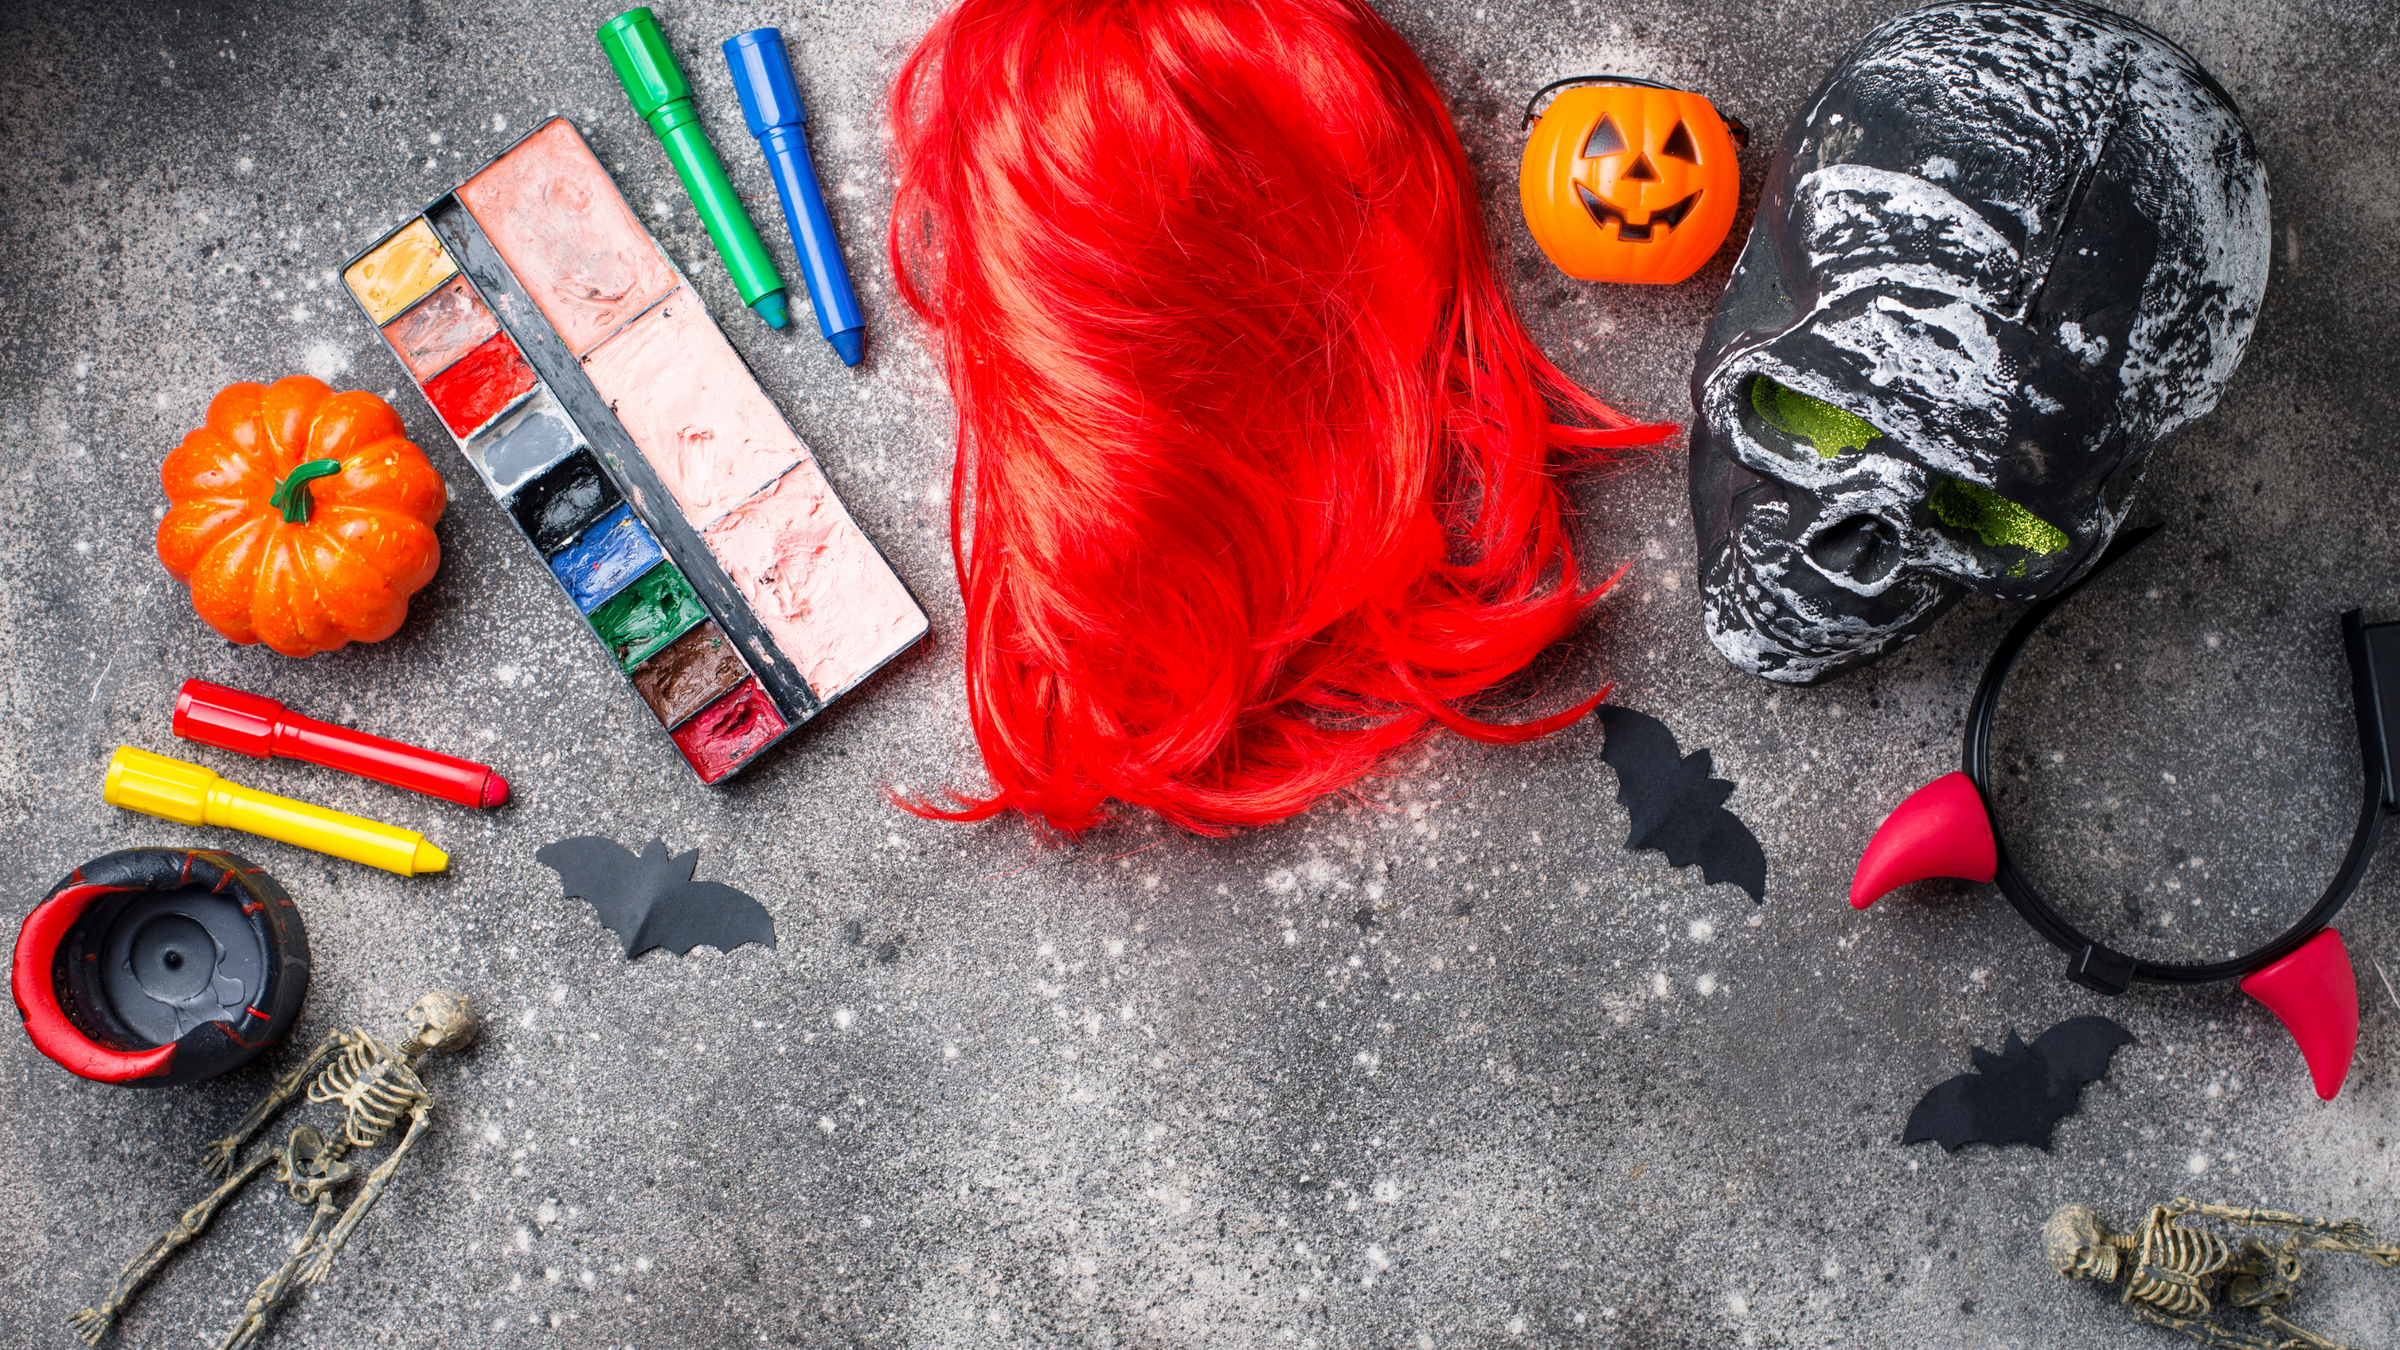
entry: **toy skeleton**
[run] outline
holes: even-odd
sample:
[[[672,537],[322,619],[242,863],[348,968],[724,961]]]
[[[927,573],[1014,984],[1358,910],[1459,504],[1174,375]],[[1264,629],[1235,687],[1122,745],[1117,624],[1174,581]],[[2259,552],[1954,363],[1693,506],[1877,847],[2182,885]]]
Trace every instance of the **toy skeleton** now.
[[[96,1344],[171,1255],[201,1234],[224,1202],[273,1163],[276,1181],[315,1211],[291,1258],[255,1289],[238,1323],[218,1345],[218,1350],[245,1350],[257,1341],[273,1312],[297,1285],[319,1282],[425,1129],[435,1099],[417,1075],[418,1064],[431,1054],[462,1049],[476,1039],[481,1023],[465,998],[440,991],[419,999],[408,1011],[409,1034],[391,1047],[361,1029],[333,1033],[268,1093],[229,1135],[210,1144],[203,1158],[209,1176],[230,1175],[121,1272],[104,1301],[71,1315],[68,1322],[87,1344]],[[233,1162],[249,1139],[304,1091],[311,1102],[340,1105],[345,1115],[329,1139],[303,1124],[281,1148],[262,1149],[235,1169]],[[347,1153],[383,1144],[404,1122],[406,1127],[389,1156],[369,1174],[345,1210],[338,1209],[332,1193],[354,1176]]]
[[[2093,1210],[2083,1205],[2061,1206],[2043,1227],[2043,1255],[2060,1274],[2072,1280],[2091,1278],[2106,1284],[2126,1280],[2122,1302],[2132,1306],[2137,1320],[2178,1331],[2205,1345],[2230,1350],[2346,1350],[2342,1346],[2284,1320],[2275,1310],[2297,1293],[2301,1252],[2330,1251],[2360,1255],[2388,1267],[2400,1267],[2400,1245],[2380,1241],[2356,1220],[2333,1221],[2271,1211],[2201,1204],[2181,1197],[2152,1209],[2136,1234],[2111,1234]],[[2276,1246],[2248,1237],[2236,1247],[2212,1233],[2184,1227],[2178,1220],[2187,1214],[2284,1231],[2289,1235]],[[2251,1309],[2268,1330],[2264,1333],[2237,1331],[2208,1320],[2212,1294],[2229,1307]]]

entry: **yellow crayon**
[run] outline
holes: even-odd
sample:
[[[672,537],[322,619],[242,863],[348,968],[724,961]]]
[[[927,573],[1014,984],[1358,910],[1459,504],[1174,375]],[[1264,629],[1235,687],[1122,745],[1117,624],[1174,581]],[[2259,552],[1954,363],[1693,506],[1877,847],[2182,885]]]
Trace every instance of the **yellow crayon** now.
[[[190,825],[213,825],[236,829],[406,875],[446,870],[447,854],[415,832],[233,784],[201,766],[122,745],[111,759],[104,783],[104,799],[113,805]]]

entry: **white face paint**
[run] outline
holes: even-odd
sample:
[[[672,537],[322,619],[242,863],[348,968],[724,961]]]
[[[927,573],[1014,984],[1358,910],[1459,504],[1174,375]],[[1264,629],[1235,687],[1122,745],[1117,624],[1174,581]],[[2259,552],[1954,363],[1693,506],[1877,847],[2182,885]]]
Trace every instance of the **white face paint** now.
[[[1791,130],[1696,369],[1693,482],[1707,632],[1730,661],[1774,680],[1812,683],[1906,642],[1964,589],[2012,599],[2038,599],[2084,571],[2120,525],[2152,443],[2213,405],[2239,359],[2262,299],[2270,241],[2263,167],[2230,99],[2184,52],[2138,23],[2072,0],[1967,0],[1906,13],[1866,37]]]

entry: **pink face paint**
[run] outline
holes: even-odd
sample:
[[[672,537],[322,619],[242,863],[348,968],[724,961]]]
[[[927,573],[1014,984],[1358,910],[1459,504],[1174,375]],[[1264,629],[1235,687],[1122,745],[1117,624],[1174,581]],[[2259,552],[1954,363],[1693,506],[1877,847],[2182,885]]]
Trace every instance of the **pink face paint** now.
[[[702,529],[806,457],[806,450],[693,293],[679,290],[583,358],[584,370],[696,529]]]
[[[499,331],[497,323],[464,278],[453,279],[384,327],[385,336],[404,364],[420,383],[426,382]]]
[[[723,782],[929,631],[925,615],[843,507],[801,441],[566,119],[551,121],[345,266],[344,279],[519,529],[627,673],[687,762],[705,783]]]
[[[678,285],[675,275],[570,122],[556,118],[458,189],[457,195],[570,351],[581,355]]]
[[[794,660],[820,699],[830,700],[925,634],[928,620],[881,556],[858,528],[812,461],[796,466],[768,490],[738,505],[705,533],[704,538],[777,644]]]

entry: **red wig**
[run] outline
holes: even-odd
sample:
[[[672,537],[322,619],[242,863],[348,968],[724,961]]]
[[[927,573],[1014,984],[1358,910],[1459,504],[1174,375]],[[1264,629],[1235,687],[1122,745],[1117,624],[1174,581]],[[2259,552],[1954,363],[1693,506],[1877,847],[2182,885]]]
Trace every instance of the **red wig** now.
[[[1580,718],[1600,695],[1536,721],[1497,725],[1463,711],[1580,623],[1600,591],[1578,573],[1557,461],[1662,438],[1671,427],[1635,425],[1578,388],[1537,351],[1493,277],[1471,169],[1430,76],[1408,45],[1362,0],[963,0],[939,18],[899,73],[890,104],[898,187],[889,248],[904,299],[940,332],[959,428],[951,502],[970,712],[993,791],[912,810],[976,820],[1013,807],[1071,834],[1096,823],[1111,797],[1204,833],[1279,820],[1350,784],[1436,722],[1484,742],[1528,741]]]

